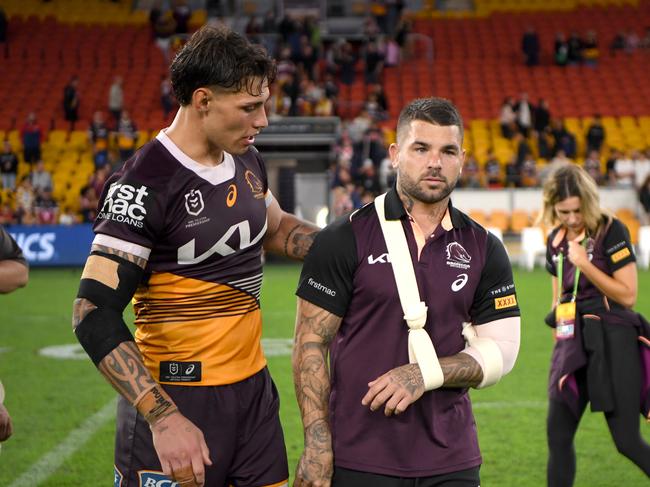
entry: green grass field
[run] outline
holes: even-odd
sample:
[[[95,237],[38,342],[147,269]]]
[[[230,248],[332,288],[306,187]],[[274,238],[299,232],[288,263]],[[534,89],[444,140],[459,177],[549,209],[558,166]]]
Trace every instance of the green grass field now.
[[[71,304],[77,288],[80,269],[32,270],[28,288],[0,298],[0,374],[7,391],[6,404],[14,420],[14,436],[2,446],[0,457],[0,486],[112,486],[112,458],[114,423],[113,391],[95,369],[89,359],[62,359],[39,355],[39,351],[46,347],[77,344],[70,327]],[[549,330],[542,322],[550,303],[550,281],[543,269],[530,272],[518,271],[515,276],[522,313],[522,345],[516,369],[495,387],[472,393],[484,461],[482,472],[483,486],[518,487],[539,487],[545,485],[546,446],[545,439],[546,389],[549,360],[552,343]],[[578,471],[576,486],[590,487],[639,486],[648,484],[647,478],[630,462],[616,452],[602,415],[586,413],[577,437]],[[262,297],[266,338],[290,339],[293,331],[295,307],[294,290],[299,270],[298,266],[272,265],[267,267]],[[282,397],[282,415],[292,475],[302,447],[301,424],[293,392],[289,354],[269,356],[269,365]],[[640,273],[638,310],[650,317],[650,272]],[[650,440],[650,425],[642,424],[643,435]]]

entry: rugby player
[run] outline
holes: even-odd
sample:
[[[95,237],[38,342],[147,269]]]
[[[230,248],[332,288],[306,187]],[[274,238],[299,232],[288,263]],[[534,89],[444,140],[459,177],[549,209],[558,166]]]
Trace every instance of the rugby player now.
[[[278,394],[268,372],[261,344],[260,296],[263,248],[298,260],[305,257],[318,228],[282,211],[269,190],[264,162],[253,146],[256,135],[268,124],[264,106],[276,69],[264,50],[228,29],[205,26],[192,36],[171,64],[171,81],[180,108],[173,122],[127,161],[104,187],[94,228],[96,235],[84,269],[74,310],[73,326],[78,339],[99,370],[121,395],[118,407],[115,458],[115,486],[171,485],[244,486],[281,486],[287,484],[288,472],[286,454],[278,413]],[[127,327],[121,314],[132,299],[135,313],[135,338]]]
[[[449,198],[460,176],[465,157],[462,120],[456,108],[447,100],[433,98],[414,100],[402,110],[397,124],[396,142],[389,147],[390,160],[398,175],[395,187],[349,217],[337,221],[318,234],[304,265],[299,285],[293,364],[295,387],[303,421],[305,447],[297,468],[295,486],[366,486],[397,487],[404,485],[478,487],[481,456],[467,388],[491,386],[512,369],[519,349],[520,319],[510,262],[501,241],[453,206]]]

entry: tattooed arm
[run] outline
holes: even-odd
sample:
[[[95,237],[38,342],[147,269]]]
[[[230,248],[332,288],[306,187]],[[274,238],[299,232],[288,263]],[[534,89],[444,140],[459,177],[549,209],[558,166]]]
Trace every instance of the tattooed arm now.
[[[305,257],[319,229],[318,227],[311,223],[299,219],[293,215],[285,212],[281,209],[277,201],[274,199],[268,209],[268,227],[265,239],[264,246],[266,250],[298,260],[304,260]]]
[[[417,364],[408,364],[392,369],[368,384],[369,388],[361,403],[374,411],[384,405],[384,415],[389,416],[402,413],[413,403],[421,397],[424,392],[424,383],[420,369]],[[444,380],[442,387],[473,387],[479,384],[483,378],[482,370],[478,362],[467,353],[459,353],[452,356],[439,358],[439,361],[443,372]]]
[[[333,459],[330,428],[328,416],[328,404],[330,392],[330,378],[327,359],[329,344],[335,335],[341,323],[341,318],[309,302],[299,298],[298,303],[294,347],[292,362],[296,397],[300,408],[304,430],[304,451],[297,466],[294,487],[329,487],[333,471]]]
[[[182,485],[191,485],[202,486],[204,482],[204,464],[210,465],[209,452],[201,431],[179,412],[174,402],[146,368],[138,348],[133,340],[123,340],[98,363],[98,369],[108,381],[125,399],[129,401],[148,422],[152,432],[154,445],[165,474],[178,481],[192,481]],[[119,266],[131,263],[141,270],[146,266],[146,259],[120,250],[94,244],[91,250],[102,254],[92,254],[87,261],[81,278],[101,283],[107,293],[134,286],[136,283],[123,282],[136,276],[123,271],[118,273]],[[77,298],[73,308],[73,329],[77,329],[84,319],[93,312],[101,308],[103,304],[97,299],[95,303],[85,298]],[[106,324],[93,322],[90,326],[100,326]],[[120,265],[120,260],[127,261]],[[119,259],[113,260],[109,255]],[[141,273],[136,273],[139,279]]]

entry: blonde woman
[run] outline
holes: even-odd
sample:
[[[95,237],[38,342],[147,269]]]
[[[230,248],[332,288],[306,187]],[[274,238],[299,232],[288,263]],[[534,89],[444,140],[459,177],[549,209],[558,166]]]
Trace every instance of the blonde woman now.
[[[640,436],[639,412],[648,413],[648,384],[643,384],[645,375],[642,371],[642,354],[650,354],[643,344],[648,335],[648,323],[632,310],[637,298],[637,271],[633,249],[626,227],[600,207],[597,186],[591,177],[579,166],[572,164],[558,168],[544,184],[542,221],[554,228],[548,238],[546,268],[552,274],[553,310],[545,321],[554,328],[555,341],[550,372],[547,430],[549,453],[547,470],[548,486],[564,487],[573,485],[576,468],[574,438],[581,416],[589,402],[593,411],[603,412],[617,449],[650,476],[650,446]]]

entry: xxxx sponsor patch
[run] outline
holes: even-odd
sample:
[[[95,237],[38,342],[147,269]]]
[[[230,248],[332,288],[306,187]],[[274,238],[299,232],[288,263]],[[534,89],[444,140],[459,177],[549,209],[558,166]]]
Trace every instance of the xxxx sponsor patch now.
[[[630,256],[630,252],[629,248],[626,247],[616,252],[611,256],[611,260],[613,263],[617,263],[629,256]]]
[[[503,297],[497,298],[494,301],[495,308],[497,310],[516,306],[517,304],[516,297],[513,293],[512,295],[508,295]]]

